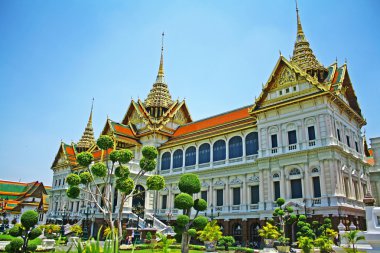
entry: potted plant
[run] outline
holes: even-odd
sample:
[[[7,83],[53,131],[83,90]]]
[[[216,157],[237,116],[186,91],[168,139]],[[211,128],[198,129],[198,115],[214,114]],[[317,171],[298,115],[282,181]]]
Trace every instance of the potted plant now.
[[[274,240],[279,238],[281,235],[277,227],[268,222],[267,221],[266,225],[259,229],[259,235],[264,238],[264,242],[266,247],[272,248],[274,243]]]
[[[221,238],[222,234],[220,230],[220,228],[217,224],[216,220],[213,221],[210,222],[209,221],[203,230],[198,232],[198,238],[202,241],[204,242],[206,249],[207,252],[214,252],[216,247],[217,241]]]
[[[145,243],[149,244],[150,242],[151,244],[152,236],[152,235],[150,231],[149,230],[146,234],[145,241]]]
[[[283,236],[280,236],[278,239],[278,241],[280,245],[278,247],[277,245],[277,250],[281,253],[285,253],[290,252],[290,246],[288,244],[290,240],[290,239]]]

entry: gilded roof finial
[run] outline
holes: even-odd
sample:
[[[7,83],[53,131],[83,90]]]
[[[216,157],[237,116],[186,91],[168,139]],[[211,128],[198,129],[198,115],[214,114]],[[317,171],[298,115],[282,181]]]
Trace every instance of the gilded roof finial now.
[[[312,70],[319,70],[324,69],[323,65],[319,63],[319,62],[313,52],[308,41],[307,40],[303,30],[300,18],[297,0],[296,1],[296,5],[297,27],[297,33],[296,40],[293,51],[293,55],[290,62],[294,63],[303,70],[305,71]]]
[[[91,109],[89,119],[87,125],[83,134],[81,138],[78,143],[78,148],[90,148],[93,143],[95,143],[94,133],[92,125],[92,119],[93,109],[94,99],[93,97],[92,102]]]
[[[146,99],[145,100],[145,106],[148,107],[156,107],[169,108],[169,106],[174,103],[173,102],[167,85],[165,82],[164,77],[163,54],[164,46],[164,31],[162,34],[161,56],[160,60],[160,64],[158,74],[156,80]]]
[[[162,35],[161,52],[160,63],[157,77],[156,82],[157,83],[165,83],[164,78],[164,70],[163,59],[164,43],[164,35],[165,35],[163,31]]]

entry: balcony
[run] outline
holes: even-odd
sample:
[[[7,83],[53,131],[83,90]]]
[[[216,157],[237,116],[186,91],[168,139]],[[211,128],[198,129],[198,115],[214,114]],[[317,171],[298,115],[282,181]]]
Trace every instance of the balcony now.
[[[271,154],[277,154],[278,152],[278,148],[276,147],[277,148],[272,148],[271,150]]]
[[[292,144],[288,146],[288,150],[290,151],[294,151],[297,150],[297,144]]]
[[[316,146],[316,141],[314,140],[309,140],[308,145],[309,147],[313,147]]]
[[[217,161],[213,162],[213,166],[218,166],[226,164],[226,161],[224,160],[219,160],[221,161]]]
[[[243,158],[241,157],[236,157],[238,158],[233,158],[229,159],[229,163],[236,163],[244,161],[243,160]]]

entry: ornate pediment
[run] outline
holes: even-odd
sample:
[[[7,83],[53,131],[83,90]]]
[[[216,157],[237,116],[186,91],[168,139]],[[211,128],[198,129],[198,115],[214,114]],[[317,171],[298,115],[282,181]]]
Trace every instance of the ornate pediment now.
[[[242,184],[242,180],[241,179],[236,177],[237,178],[232,179],[230,182],[231,185]]]
[[[284,86],[288,84],[292,84],[296,82],[296,75],[290,68],[286,67],[284,67],[279,76],[278,82],[277,82],[279,87]]]
[[[225,182],[221,180],[217,180],[214,184],[216,186],[224,186],[225,184]]]
[[[248,178],[249,183],[250,182],[259,182],[260,181],[259,176],[254,175]]]

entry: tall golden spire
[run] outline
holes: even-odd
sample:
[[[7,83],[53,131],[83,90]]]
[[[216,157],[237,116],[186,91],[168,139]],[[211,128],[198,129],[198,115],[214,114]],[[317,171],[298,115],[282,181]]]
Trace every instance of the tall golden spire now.
[[[82,149],[86,149],[90,148],[95,141],[92,123],[92,117],[93,111],[94,97],[92,100],[91,110],[88,122],[84,132],[81,139],[79,141],[77,145],[77,147]]]
[[[167,85],[164,78],[164,62],[163,58],[164,44],[163,45],[164,39],[164,33],[162,33],[162,39],[161,52],[160,63],[158,72],[156,80],[146,99],[145,100],[145,106],[148,108],[155,108],[160,110],[151,110],[149,111],[154,111],[154,115],[161,115],[162,109],[166,109],[170,107],[169,106],[173,104],[173,102]],[[160,111],[157,114],[156,111]]]
[[[162,35],[161,52],[160,63],[158,72],[156,80],[156,83],[165,83],[164,76],[164,62],[163,58],[164,42],[164,33],[163,31]]]
[[[320,70],[324,70],[323,64],[320,64],[313,52],[308,41],[307,40],[303,30],[299,14],[298,4],[296,0],[296,4],[297,26],[297,34],[292,57],[291,62],[296,64],[299,67],[310,74],[313,75]]]

